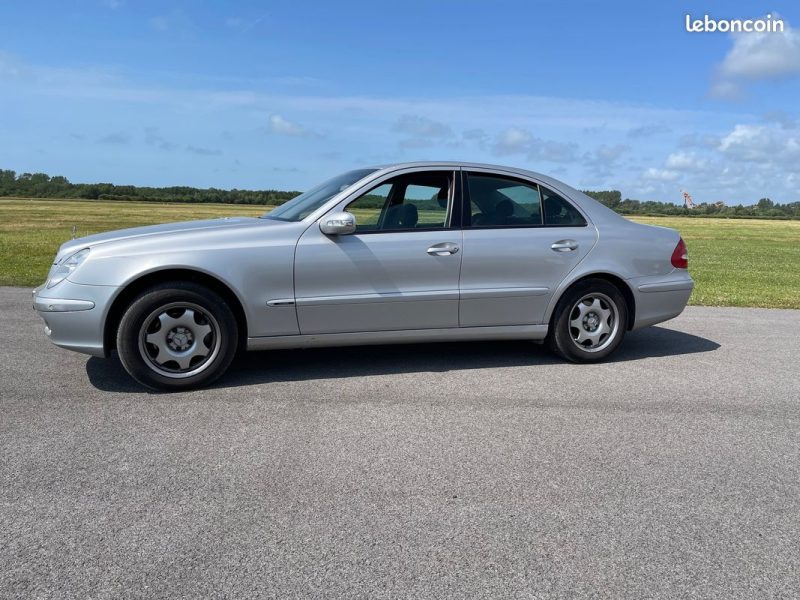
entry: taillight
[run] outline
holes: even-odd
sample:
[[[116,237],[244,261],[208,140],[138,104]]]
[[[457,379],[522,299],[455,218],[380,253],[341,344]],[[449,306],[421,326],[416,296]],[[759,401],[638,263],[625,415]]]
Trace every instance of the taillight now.
[[[688,253],[686,245],[683,239],[681,237],[671,256],[671,263],[674,268],[688,269]]]

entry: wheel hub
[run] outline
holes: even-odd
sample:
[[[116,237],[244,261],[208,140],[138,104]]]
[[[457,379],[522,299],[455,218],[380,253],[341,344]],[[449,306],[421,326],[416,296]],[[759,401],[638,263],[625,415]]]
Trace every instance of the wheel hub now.
[[[185,351],[194,343],[194,336],[191,330],[181,325],[170,330],[167,335],[167,341],[170,348],[177,351]]]
[[[139,349],[148,366],[162,376],[177,378],[188,377],[198,373],[210,365],[219,352],[221,341],[218,322],[201,307],[192,303],[174,302],[155,309],[144,322],[141,327]]]
[[[585,295],[572,306],[568,323],[572,340],[582,351],[597,352],[602,350],[614,341],[619,331],[618,307],[611,298],[601,293],[591,293]]]

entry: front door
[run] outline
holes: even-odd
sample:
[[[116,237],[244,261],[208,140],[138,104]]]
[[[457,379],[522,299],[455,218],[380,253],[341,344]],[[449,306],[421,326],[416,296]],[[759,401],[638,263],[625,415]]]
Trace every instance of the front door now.
[[[357,228],[355,234],[330,236],[323,234],[317,224],[312,225],[298,241],[295,258],[295,296],[300,334],[340,333],[458,327],[459,275],[462,253],[462,234],[458,223],[452,226],[456,192],[453,170],[426,170],[390,177],[348,204],[346,210],[356,216]]]

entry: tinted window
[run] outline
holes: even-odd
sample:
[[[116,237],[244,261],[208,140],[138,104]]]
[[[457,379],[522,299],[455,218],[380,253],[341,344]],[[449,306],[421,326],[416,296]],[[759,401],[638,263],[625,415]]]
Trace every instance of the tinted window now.
[[[587,223],[581,214],[567,201],[557,194],[545,188],[541,188],[543,200],[545,220],[545,225],[552,226],[585,226]]]
[[[468,181],[471,209],[471,226],[476,227],[535,226],[542,225],[541,200],[538,186],[517,181],[488,175],[468,174]]]
[[[448,172],[425,172],[399,176],[385,182],[361,196],[347,206],[346,210],[354,214],[356,218],[358,232],[368,232],[444,228],[448,221],[452,183],[452,175]]]

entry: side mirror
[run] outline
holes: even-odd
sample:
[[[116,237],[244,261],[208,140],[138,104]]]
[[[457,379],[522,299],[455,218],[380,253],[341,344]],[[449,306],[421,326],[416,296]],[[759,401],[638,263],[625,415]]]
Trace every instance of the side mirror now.
[[[322,233],[326,235],[346,235],[355,233],[356,229],[356,220],[354,215],[348,212],[339,212],[324,216],[319,225]]]

